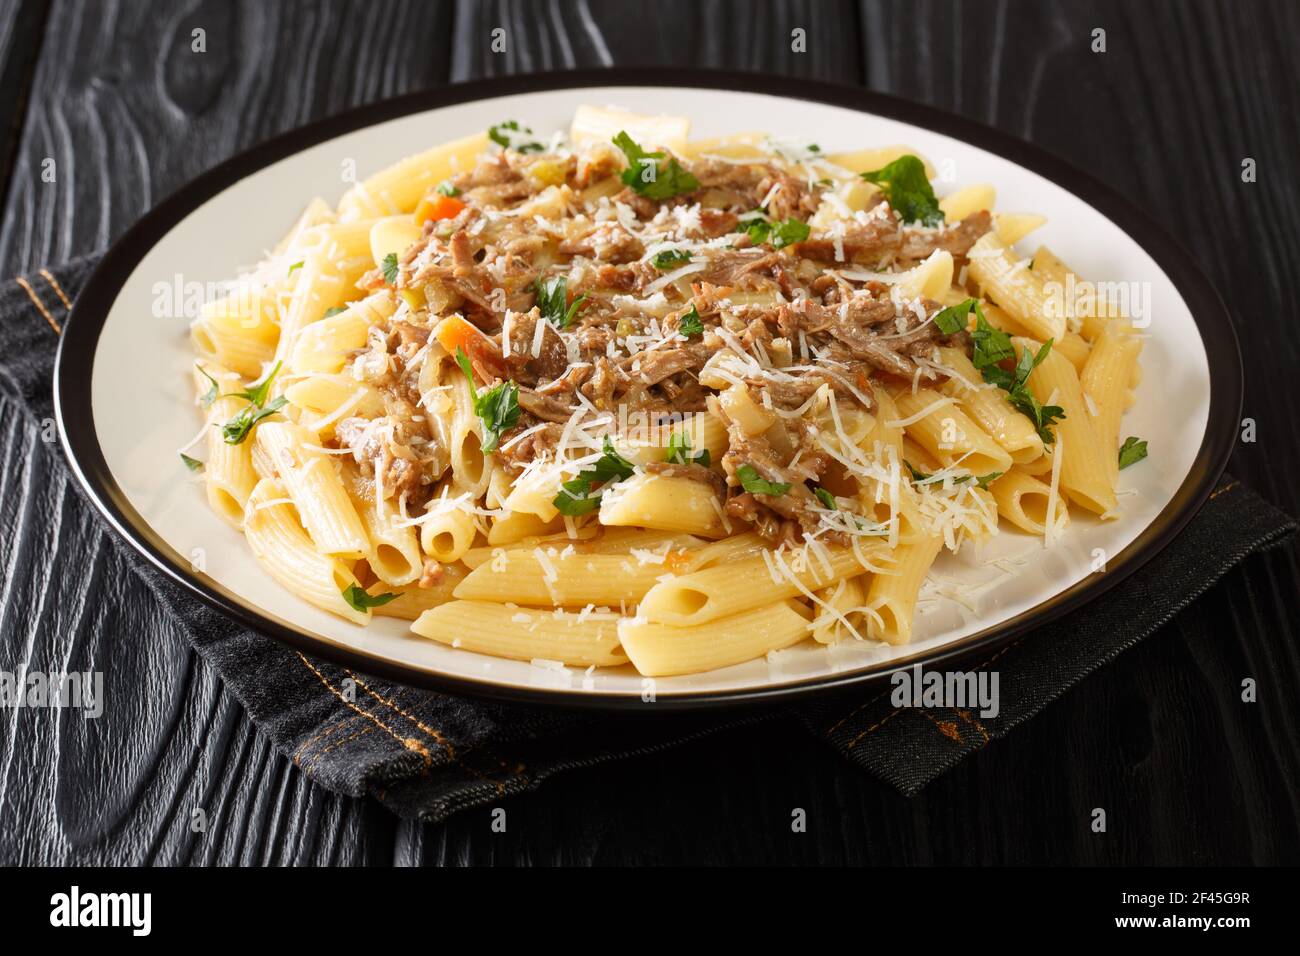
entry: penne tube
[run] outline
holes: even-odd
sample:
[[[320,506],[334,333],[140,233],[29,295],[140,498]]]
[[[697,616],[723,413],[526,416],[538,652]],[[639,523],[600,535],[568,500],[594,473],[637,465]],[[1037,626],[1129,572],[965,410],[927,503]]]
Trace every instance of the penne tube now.
[[[886,549],[874,543],[861,548],[861,557],[851,548],[822,546],[777,552],[767,551],[758,557],[741,559],[679,576],[657,583],[644,594],[638,613],[650,621],[680,627],[702,624],[781,599],[810,594],[843,578],[857,576],[871,569],[870,562],[885,559]]]
[[[941,392],[957,399],[963,411],[973,420],[1002,448],[1008,453],[1013,463],[1027,462],[1040,457],[1043,452],[1043,443],[1031,421],[1011,405],[1004,390],[983,381],[980,374],[963,352],[956,348],[944,347],[940,349],[942,364],[958,374],[941,385]]]
[[[412,631],[420,636],[469,651],[520,660],[548,660],[576,666],[610,666],[625,663],[627,658],[619,643],[618,630],[619,615],[608,612],[588,611],[577,613],[554,610],[528,609],[481,601],[453,600],[424,611],[411,626]]]
[[[414,621],[425,611],[453,600],[453,591],[468,572],[461,563],[442,566],[436,583],[429,587],[423,587],[416,585],[394,588],[382,582],[377,582],[366,590],[373,596],[397,592],[397,597],[393,600],[373,608],[373,615],[391,617]]]
[[[975,213],[985,210],[992,211],[996,200],[996,190],[991,184],[975,184],[958,190],[939,200],[939,206],[948,224],[957,223]]]
[[[1084,401],[1077,373],[1066,358],[1050,350],[1045,359],[1029,376],[1027,386],[1035,398],[1044,405],[1054,404],[1064,409],[1065,417],[1052,427],[1060,446],[1055,452],[1062,455],[1060,485],[1073,501],[1099,515],[1112,516],[1116,507],[1116,499],[1110,477],[1109,461],[1116,453],[1103,448]],[[1029,348],[1037,351],[1039,343],[1017,338],[1012,341],[1018,349]]]
[[[528,538],[559,534],[564,532],[564,523],[561,516],[549,521],[543,521],[535,515],[523,512],[508,512],[504,515],[493,519],[487,535],[488,545],[494,547],[513,544]]]
[[[1039,478],[1017,470],[1012,470],[992,483],[990,489],[997,506],[999,514],[1013,525],[1031,534],[1046,535],[1048,531],[1048,514],[1049,502],[1053,507],[1055,527],[1063,527],[1069,520],[1068,508],[1064,499],[1058,496],[1052,501],[1051,486]]]
[[[504,550],[473,570],[454,592],[457,599],[508,602],[536,606],[558,606],[581,607],[589,605],[616,607],[637,602],[666,574],[671,574],[671,568],[662,563],[643,562],[628,554],[582,554],[553,547]]]
[[[217,384],[218,395],[205,411],[207,427],[205,434],[206,457],[203,474],[206,496],[209,504],[218,515],[235,528],[242,528],[246,503],[259,478],[253,465],[249,440],[233,445],[225,442],[220,426],[237,414],[248,404],[246,400],[235,396],[220,397],[224,393],[242,388],[239,378],[233,371],[213,365],[195,365],[194,378],[199,395],[206,395],[213,383],[199,371],[203,369]]]
[[[1058,339],[1066,332],[1066,317],[1049,299],[1040,277],[991,231],[981,237],[970,250],[968,274],[988,297],[1004,310],[1030,335],[1041,340]]]
[[[708,483],[692,478],[653,474],[639,474],[619,483],[602,495],[599,516],[600,523],[609,526],[627,526],[686,533],[708,538],[721,538],[727,533],[723,521],[722,503],[715,488]]]
[[[323,553],[348,558],[361,558],[371,550],[365,525],[357,511],[330,456],[320,451],[317,436],[295,423],[269,421],[256,426],[256,441],[269,457],[312,539]]]
[[[489,149],[487,133],[479,132],[435,147],[417,155],[406,158],[370,176],[350,189],[341,199],[339,205],[339,218],[344,221],[413,212],[421,198],[442,181],[473,169],[479,156]]]
[[[275,349],[271,344],[254,337],[229,331],[204,320],[197,320],[191,327],[191,340],[199,353],[247,378],[256,378],[260,376],[265,366],[274,359]]]
[[[335,557],[321,553],[302,526],[295,508],[286,496],[286,488],[270,480],[262,480],[249,496],[244,522],[245,534],[254,555],[268,574],[287,590],[314,605],[358,624],[369,624],[371,612],[355,610],[343,597],[343,591],[360,583],[345,562]]]
[[[632,663],[641,675],[654,677],[693,673],[738,664],[800,642],[808,636],[810,615],[806,607],[796,600],[783,600],[702,624],[678,627],[653,622],[640,617],[623,619],[618,626],[619,641]]]
[[[461,560],[472,546],[478,531],[478,519],[473,513],[458,507],[437,507],[439,498],[431,502],[431,513],[420,525],[420,546],[425,553],[441,563],[447,564]]]
[[[1012,465],[1011,455],[994,441],[955,401],[929,389],[919,389],[914,393],[904,390],[893,397],[907,435],[945,466],[957,465],[977,476],[1007,471]]]
[[[999,240],[1008,246],[1012,246],[1046,223],[1046,218],[1040,215],[1019,213],[1001,213],[994,216],[994,230]]]
[[[869,579],[865,576],[845,579],[819,593],[817,597],[822,603],[812,627],[812,637],[820,644],[831,644],[851,638],[860,638],[868,632],[860,608],[864,604],[866,592],[864,582]]]
[[[387,292],[380,292],[341,307],[343,311],[316,321],[301,329],[288,359],[288,366],[294,373],[338,373],[346,366],[350,353],[365,347],[370,326],[388,319],[396,309],[396,300]]]
[[[866,615],[870,636],[893,645],[908,644],[912,638],[915,607],[920,588],[943,543],[941,536],[933,535],[914,542],[900,545],[894,556],[894,565],[891,572],[873,575],[867,588],[865,606],[870,610]]]
[[[1130,382],[1133,378],[1141,345],[1140,340],[1127,332],[1127,324],[1111,321],[1095,339],[1092,351],[1080,375],[1080,382],[1098,441],[1103,452],[1107,454],[1107,469],[1110,482],[1113,486],[1118,478],[1118,453],[1121,418],[1127,406]]]

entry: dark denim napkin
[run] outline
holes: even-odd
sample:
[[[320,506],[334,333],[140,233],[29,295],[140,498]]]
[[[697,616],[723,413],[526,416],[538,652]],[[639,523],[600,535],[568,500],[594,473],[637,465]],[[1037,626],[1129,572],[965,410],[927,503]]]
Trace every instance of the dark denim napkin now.
[[[1296,529],[1295,522],[1226,475],[1210,499],[1177,540],[1101,600],[962,667],[999,672],[1000,712],[988,720],[969,710],[896,708],[887,686],[805,703],[725,713],[598,714],[538,706],[486,702],[406,687],[318,661],[229,621],[140,561],[130,563],[273,742],[319,784],[352,795],[372,794],[401,816],[437,821],[457,810],[532,789],[558,771],[653,751],[724,729],[769,720],[796,720],[852,761],[910,795],[968,754],[1005,735],[1083,678],[1161,626],[1249,554],[1281,542]],[[74,298],[98,260],[84,259],[9,281],[0,291],[0,388],[38,424],[53,414],[50,386],[55,345]],[[61,452],[33,443],[63,467]],[[356,690],[352,701],[341,690],[349,678]],[[91,508],[79,499],[70,507]]]

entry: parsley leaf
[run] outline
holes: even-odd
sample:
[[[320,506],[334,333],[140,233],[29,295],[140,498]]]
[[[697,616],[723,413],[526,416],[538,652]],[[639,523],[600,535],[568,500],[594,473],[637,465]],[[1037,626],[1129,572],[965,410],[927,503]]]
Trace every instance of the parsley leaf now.
[[[1121,470],[1146,458],[1148,453],[1147,441],[1130,435],[1124,442],[1118,453],[1119,466]]]
[[[703,335],[704,327],[696,307],[693,303],[690,309],[677,320],[677,333],[688,338]]]
[[[603,454],[594,466],[581,472],[573,479],[562,483],[561,490],[553,500],[553,504],[560,513],[569,516],[576,516],[589,513],[599,508],[602,489],[593,491],[593,486],[624,480],[632,475],[635,469],[632,463],[621,457],[614,448],[610,438],[606,436],[603,443]]]
[[[256,406],[260,407],[266,403],[272,381],[280,369],[283,362],[277,361],[274,367],[254,386],[236,393],[228,393],[247,400]]]
[[[985,475],[976,477],[976,483],[979,488],[987,490],[991,484],[993,482],[1002,476],[1003,472],[994,472]]]
[[[516,120],[508,120],[502,123],[491,126],[488,134],[491,141],[507,149],[513,149],[521,154],[544,151],[544,144],[536,139],[528,139],[523,135],[510,136],[509,133],[532,135],[532,129],[525,127],[521,127]]]
[[[790,218],[772,226],[769,242],[775,250],[809,239],[810,229],[808,224],[794,218]]]
[[[323,313],[322,318],[328,318],[340,314],[346,311],[348,307],[342,306],[336,306],[328,309]]]
[[[204,463],[183,453],[180,453],[180,458],[188,469],[192,472],[197,472],[204,469]]]
[[[904,222],[918,222],[927,226],[938,226],[944,222],[944,217],[925,172],[924,163],[914,155],[903,155],[880,169],[861,173],[863,179],[878,185],[893,209],[898,213]]]
[[[200,365],[195,364],[199,371],[210,383],[210,388],[201,397],[200,401],[204,407],[208,407],[216,400],[220,397],[220,387],[218,382]]]
[[[456,360],[469,384],[475,413],[482,423],[485,433],[481,451],[491,453],[496,450],[502,434],[517,424],[520,414],[517,383],[511,381],[503,382],[481,393],[476,388],[469,359],[462,347],[457,347]]]
[[[251,403],[243,408],[221,427],[223,438],[227,444],[236,445],[244,441],[253,427],[264,419],[279,412],[288,401],[284,396],[278,396],[263,408]]]
[[[776,250],[808,239],[810,232],[808,224],[797,219],[791,218],[775,223],[763,218],[756,218],[750,222],[745,231],[754,245],[768,243]]]
[[[287,271],[287,274],[292,274],[296,270],[301,268],[304,264],[304,260],[300,260],[290,265]]]
[[[821,503],[827,508],[831,510],[838,510],[838,506],[834,495],[826,489],[818,486],[813,488],[814,494]]]
[[[567,328],[586,299],[586,294],[579,295],[570,305],[567,299],[567,279],[563,274],[544,279],[539,277],[534,283],[534,290],[536,294],[536,302],[544,319],[558,328]]]
[[[973,298],[969,298],[964,301],[955,305],[944,308],[937,313],[934,318],[935,325],[943,334],[950,335],[966,329],[967,323],[967,317],[972,310],[978,308],[978,302]]]
[[[461,195],[461,190],[448,180],[444,180],[438,184],[435,191],[441,195],[449,197],[455,197]]]
[[[1008,371],[997,364],[1016,355],[1008,334],[988,324],[978,303],[971,306],[975,312],[977,320],[976,328],[972,333],[972,363],[981,373],[985,381],[996,385],[1007,392],[1010,403],[1033,422],[1040,437],[1046,445],[1055,440],[1049,426],[1066,417],[1064,409],[1054,405],[1042,406],[1025,387],[1029,375],[1048,355],[1054,342],[1050,339],[1042,345],[1036,354],[1027,349],[1023,350],[1014,370]],[[968,300],[953,308],[965,309],[973,300]]]
[[[736,468],[736,475],[740,478],[744,491],[771,496],[778,496],[786,494],[791,487],[790,483],[780,482],[775,482],[764,479],[752,465],[743,464]]]
[[[687,263],[691,260],[692,256],[689,251],[678,249],[669,249],[657,253],[651,260],[653,266],[658,270],[667,271]]]
[[[993,366],[1002,361],[1016,356],[1008,334],[988,324],[978,303],[973,300],[966,300],[971,303],[977,318],[976,329],[971,333],[973,342],[972,363],[982,371]],[[963,303],[955,308],[963,308],[967,303]]]
[[[385,282],[389,285],[395,286],[397,281],[399,270],[397,254],[390,252],[383,257],[381,267]]]
[[[369,594],[357,584],[353,584],[341,592],[344,599],[350,606],[359,612],[363,612],[369,609],[387,604],[398,597],[398,593],[386,593],[373,596]]]
[[[674,432],[669,439],[667,463],[683,465],[697,464],[707,468],[710,464],[710,454],[707,448],[694,455],[690,455],[691,441],[689,434],[682,432]]]
[[[624,131],[620,131],[612,141],[626,156],[630,167],[621,173],[621,181],[641,195],[653,200],[663,200],[679,194],[692,192],[701,187],[699,181],[674,158],[669,158],[667,165],[660,165],[660,161],[666,157],[663,151],[650,152],[643,149]]]

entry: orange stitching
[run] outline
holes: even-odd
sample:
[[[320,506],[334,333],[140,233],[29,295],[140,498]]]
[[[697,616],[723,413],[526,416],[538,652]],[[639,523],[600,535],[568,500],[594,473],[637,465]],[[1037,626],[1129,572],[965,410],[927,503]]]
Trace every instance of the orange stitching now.
[[[23,277],[17,277],[15,280],[24,290],[55,332],[61,336],[61,329],[59,325],[29,284]]]
[[[72,304],[68,297],[52,274],[45,267],[38,270],[40,275],[45,278],[63,303],[66,309],[70,311],[72,308]]]
[[[1213,500],[1222,494],[1236,487],[1241,482],[1235,480],[1230,483],[1216,490],[1209,496],[1209,500]]]
[[[371,688],[351,671],[346,671],[356,684],[377,700],[408,719],[428,735],[446,750],[448,757],[455,758],[456,754],[455,749],[442,733],[436,729],[428,726],[412,714],[400,707],[392,700],[383,697]]]
[[[412,738],[402,738],[395,731],[373,714],[363,710],[353,703],[347,700],[342,693],[330,684],[319,671],[299,652],[298,658],[318,679],[326,688],[348,707],[360,715],[371,721],[386,732],[395,740],[403,745],[406,749],[419,753],[424,759],[427,766],[432,760],[431,756],[426,748],[418,741]]]
[[[349,715],[338,721],[338,722],[325,726],[310,738],[299,745],[296,752],[301,753],[305,751],[313,744],[335,734],[351,723],[356,718]]]
[[[847,745],[845,749],[846,752],[853,749],[863,737],[875,731],[904,710],[901,706],[880,721],[864,730]]]

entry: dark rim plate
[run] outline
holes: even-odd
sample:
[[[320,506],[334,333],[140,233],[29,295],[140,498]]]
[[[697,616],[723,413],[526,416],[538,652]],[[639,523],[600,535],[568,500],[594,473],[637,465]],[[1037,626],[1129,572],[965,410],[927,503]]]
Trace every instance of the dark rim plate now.
[[[129,503],[107,466],[93,424],[90,381],[98,339],[111,306],[132,270],[172,227],[209,198],[261,168],[324,141],[361,128],[432,108],[505,95],[588,86],[655,86],[724,89],[826,103],[894,119],[956,138],[1032,170],[1092,205],[1140,244],[1172,281],[1188,306],[1208,354],[1211,395],[1206,431],[1195,460],[1181,487],[1155,520],[1098,575],[1090,576],[1013,618],[942,647],[857,671],[747,690],[659,695],[658,707],[676,709],[788,700],[877,682],[898,669],[920,663],[931,667],[999,646],[1104,594],[1169,544],[1206,500],[1232,452],[1244,387],[1240,351],[1225,305],[1192,260],[1156,223],[1107,186],[1040,149],[978,123],[886,95],[838,85],[724,71],[617,69],[510,77],[445,87],[364,106],[284,134],[227,160],[170,196],[147,214],[109,250],[79,297],[58,348],[54,387],[57,419],[64,447],[80,483],[112,526],[158,569],[187,590],[243,624],[320,658],[410,685],[463,694],[572,706],[626,709],[642,705],[640,696],[515,687],[421,671],[357,649],[343,648],[251,606],[213,580],[191,573],[188,562],[164,542]]]

